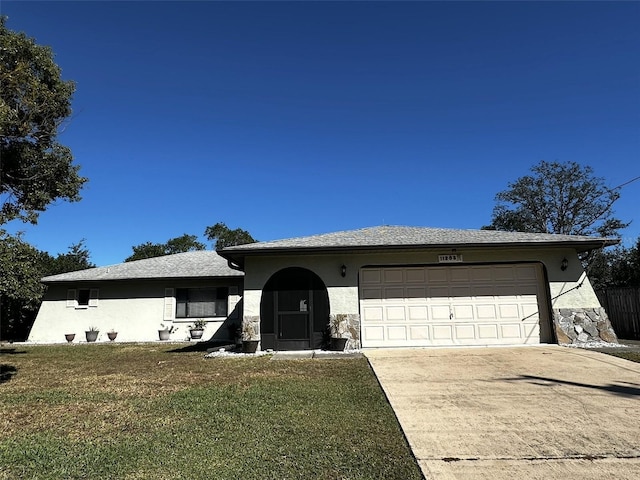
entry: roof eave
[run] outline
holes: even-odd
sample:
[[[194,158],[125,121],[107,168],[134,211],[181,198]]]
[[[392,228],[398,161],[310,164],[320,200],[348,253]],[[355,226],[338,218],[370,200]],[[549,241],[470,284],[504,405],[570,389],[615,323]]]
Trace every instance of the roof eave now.
[[[244,269],[244,258],[248,256],[273,255],[318,254],[341,253],[350,253],[394,251],[413,251],[430,249],[467,249],[471,248],[484,249],[498,248],[502,249],[541,248],[551,247],[556,248],[575,248],[578,253],[584,252],[615,245],[620,243],[620,239],[605,238],[586,241],[523,242],[477,243],[449,243],[427,244],[395,245],[340,246],[302,247],[270,247],[260,248],[219,250],[218,254]]]
[[[187,280],[210,279],[240,279],[244,277],[243,271],[235,275],[226,275],[178,276],[143,277],[115,278],[100,278],[84,279],[80,278],[62,279],[52,279],[49,277],[44,277],[39,281],[44,284],[65,283],[76,283],[81,282],[86,283],[109,282],[144,281],[156,280],[160,281],[165,280]]]

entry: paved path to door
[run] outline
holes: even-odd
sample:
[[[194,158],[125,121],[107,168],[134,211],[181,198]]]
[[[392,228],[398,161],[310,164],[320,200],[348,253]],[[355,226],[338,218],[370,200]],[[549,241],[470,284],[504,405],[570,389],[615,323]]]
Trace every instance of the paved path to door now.
[[[596,352],[557,346],[537,346],[513,348],[421,349],[378,349],[365,352],[398,418],[416,458],[428,480],[523,479],[558,479],[562,480],[607,479],[640,479],[640,364]]]

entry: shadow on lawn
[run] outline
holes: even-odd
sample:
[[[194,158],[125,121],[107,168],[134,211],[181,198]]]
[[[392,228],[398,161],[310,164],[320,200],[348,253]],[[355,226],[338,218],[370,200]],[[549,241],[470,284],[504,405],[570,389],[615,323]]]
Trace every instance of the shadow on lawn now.
[[[182,347],[170,350],[166,353],[178,353],[201,352],[206,352],[216,351],[222,348],[233,347],[227,340],[226,342],[214,340],[215,341],[203,341],[194,343],[187,346]]]
[[[0,348],[0,354],[25,354],[28,353],[24,350],[17,350],[14,348]]]
[[[0,365],[0,384],[7,382],[17,373],[17,368],[11,365],[1,364]]]
[[[518,377],[507,380],[512,381],[527,381],[530,383],[542,386],[551,386],[551,384],[557,384],[573,386],[606,391],[613,394],[628,397],[635,397],[640,396],[640,384],[638,384],[627,382],[619,382],[619,384],[594,385],[583,383],[569,381],[537,376],[526,375],[522,375]]]

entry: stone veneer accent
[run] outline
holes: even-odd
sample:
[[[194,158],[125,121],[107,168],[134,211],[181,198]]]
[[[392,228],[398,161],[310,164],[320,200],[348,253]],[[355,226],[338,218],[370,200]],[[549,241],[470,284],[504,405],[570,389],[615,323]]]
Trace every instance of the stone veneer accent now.
[[[247,331],[247,327],[252,328],[253,333],[251,340],[260,340],[260,317],[256,316],[244,315],[243,318],[242,331],[245,332]]]
[[[559,344],[578,344],[601,341],[609,343],[618,343],[618,340],[606,313],[603,308],[562,308],[553,310],[554,326],[557,339]]]
[[[340,332],[343,337],[348,339],[345,349],[348,350],[353,350],[360,349],[361,345],[359,333],[360,331],[360,314],[343,314],[344,320],[344,325],[341,325]],[[330,314],[330,324],[333,324],[335,319],[338,314]]]

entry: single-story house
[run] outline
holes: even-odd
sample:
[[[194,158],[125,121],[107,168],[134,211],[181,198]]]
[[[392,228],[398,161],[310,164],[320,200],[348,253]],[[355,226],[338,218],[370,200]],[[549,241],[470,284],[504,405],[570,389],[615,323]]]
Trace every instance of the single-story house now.
[[[160,322],[179,327],[173,338],[185,338],[186,328],[179,330],[196,316],[207,320],[207,338],[231,335],[222,326],[238,322],[260,342],[260,349],[289,350],[321,348],[327,341],[327,324],[338,319],[349,348],[421,346],[465,346],[587,342],[597,340],[618,341],[590,283],[578,255],[617,243],[616,239],[579,236],[413,227],[382,226],[228,247],[215,252],[193,252],[58,275],[43,279],[49,288],[29,338],[30,342],[61,341],[70,327],[79,332],[94,322],[100,329],[116,328],[122,341],[153,340]]]

